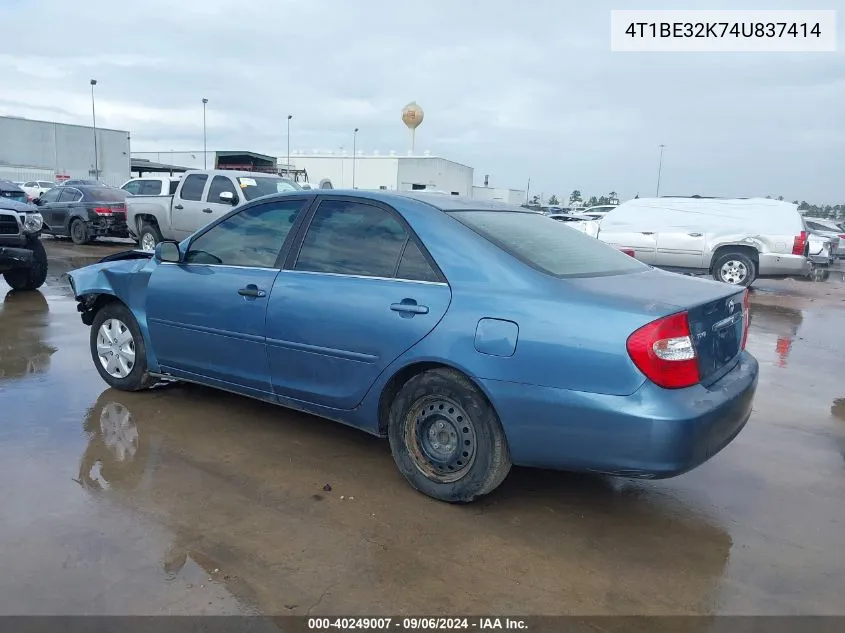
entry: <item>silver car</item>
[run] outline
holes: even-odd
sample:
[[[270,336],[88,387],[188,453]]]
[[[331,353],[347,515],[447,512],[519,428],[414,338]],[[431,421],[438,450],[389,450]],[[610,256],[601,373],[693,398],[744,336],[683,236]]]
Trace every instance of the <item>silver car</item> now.
[[[757,197],[746,199],[662,197],[629,200],[607,213],[600,224],[597,237],[614,246],[633,249],[637,259],[654,266],[677,272],[709,274],[719,281],[748,287],[758,277],[804,276],[810,273],[812,265],[809,259],[809,234],[795,204]]]
[[[845,232],[833,221],[828,219],[804,216],[804,220],[808,230],[827,238],[837,243],[834,254],[837,258],[841,258],[845,257]]]

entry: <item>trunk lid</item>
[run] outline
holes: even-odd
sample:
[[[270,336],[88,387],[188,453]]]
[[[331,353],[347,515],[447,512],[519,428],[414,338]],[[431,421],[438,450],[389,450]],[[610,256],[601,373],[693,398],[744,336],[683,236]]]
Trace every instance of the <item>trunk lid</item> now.
[[[690,333],[697,356],[701,381],[716,380],[740,354],[744,329],[743,310],[744,288],[713,281],[648,268],[643,273],[574,279],[568,279],[567,282],[603,302],[612,302],[622,309],[635,310],[652,320],[678,312],[687,311]]]

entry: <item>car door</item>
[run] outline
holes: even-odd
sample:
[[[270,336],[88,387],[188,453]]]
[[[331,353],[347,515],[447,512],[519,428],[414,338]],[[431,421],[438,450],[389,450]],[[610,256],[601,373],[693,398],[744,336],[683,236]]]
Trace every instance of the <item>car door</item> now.
[[[702,266],[705,247],[705,237],[701,229],[681,226],[662,227],[657,234],[656,243],[657,250],[654,265],[662,267],[675,268],[700,269]]]
[[[63,188],[53,188],[46,192],[40,197],[39,210],[45,223],[49,228],[48,232],[62,234],[63,230],[63,226],[54,227],[53,222],[53,209],[57,202]]]
[[[618,248],[628,248],[633,250],[636,258],[644,263],[651,265],[655,264],[657,244],[656,230],[651,230],[655,227],[641,227],[642,230],[612,226],[606,227],[603,222],[599,227],[598,238],[603,241]]]
[[[195,173],[187,175],[174,196],[172,212],[171,227],[180,237],[187,237],[209,223],[212,219],[210,213],[202,211],[206,206],[203,195],[209,183],[208,174]]]
[[[191,240],[180,263],[160,263],[152,273],[148,284],[146,310],[152,347],[163,370],[177,376],[243,392],[257,397],[270,398],[272,393],[265,341],[265,323],[268,301],[274,280],[278,273],[277,260],[291,231],[308,200],[304,198],[289,198],[247,207],[209,227]]]
[[[82,192],[75,188],[71,187],[63,187],[57,203],[53,207],[53,220],[54,226],[59,227],[65,233],[69,233],[69,224],[73,209],[82,200],[83,196]],[[82,214],[83,218],[87,219],[87,214]]]
[[[283,271],[277,276],[269,301],[267,319],[267,345],[273,387],[282,404],[291,399],[342,409],[351,409],[358,405],[379,375],[393,361],[428,334],[445,314],[451,299],[450,288],[421,243],[398,213],[390,207],[357,198],[321,197],[299,244],[292,248]]]
[[[232,180],[228,176],[220,175],[214,175],[211,182],[204,197],[205,204],[202,210],[208,216],[207,220],[209,222],[230,212],[235,205],[240,201],[242,194],[240,196]],[[220,197],[222,193],[231,193],[233,197],[231,202],[222,201]]]

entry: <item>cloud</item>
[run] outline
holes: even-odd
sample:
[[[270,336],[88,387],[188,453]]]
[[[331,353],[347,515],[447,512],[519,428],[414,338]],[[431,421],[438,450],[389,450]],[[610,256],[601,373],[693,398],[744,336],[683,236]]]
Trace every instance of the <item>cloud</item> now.
[[[401,107],[415,99],[427,114],[417,134],[417,147],[475,167],[478,181],[487,173],[494,185],[522,187],[530,176],[537,191],[562,195],[576,188],[588,194],[617,190],[623,197],[651,193],[656,181],[657,145],[666,144],[663,180],[667,192],[721,195],[775,195],[836,203],[845,198],[840,174],[845,166],[845,87],[841,54],[628,54],[609,51],[610,2],[563,3],[558,0],[459,2],[440,0],[408,4],[385,0],[258,0],[238,7],[225,0],[192,1],[179,4],[155,0],[129,4],[89,0],[84,9],[54,0],[0,3],[0,23],[28,23],[31,15],[46,15],[35,38],[29,29],[5,29],[0,71],[8,88],[0,99],[1,113],[87,124],[90,116],[90,78],[96,77],[98,124],[131,131],[133,150],[197,149],[202,139],[202,97],[208,98],[208,143],[213,149],[245,148],[281,156],[286,146],[286,116],[292,113],[292,149],[351,147],[352,128],[359,127],[358,147],[366,151],[405,150],[408,136],[399,118]],[[754,0],[743,8],[790,8],[778,0]],[[648,8],[679,8],[677,2],[654,1]],[[726,0],[714,8],[732,8]]]

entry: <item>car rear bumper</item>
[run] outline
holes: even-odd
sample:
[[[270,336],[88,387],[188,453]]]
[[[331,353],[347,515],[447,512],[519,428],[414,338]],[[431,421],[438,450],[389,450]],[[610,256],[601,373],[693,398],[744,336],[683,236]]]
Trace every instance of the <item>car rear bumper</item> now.
[[[775,277],[802,276],[806,275],[810,272],[811,264],[807,257],[800,255],[789,255],[769,253],[763,253],[759,255],[759,264],[758,277]]]
[[[16,268],[26,268],[31,266],[33,262],[33,251],[29,249],[4,246],[0,246],[0,270],[6,270]]]
[[[120,237],[130,237],[125,217],[121,216],[107,216],[89,222],[89,230],[92,235],[97,236]]]
[[[733,440],[749,419],[758,378],[758,362],[749,353],[743,352],[734,368],[713,385],[676,390],[663,389],[647,381],[638,391],[628,396],[612,396],[489,380],[482,381],[501,419],[508,441],[513,462],[518,465],[565,470],[596,472],[621,476],[644,478],[664,478],[682,474],[707,461]]]

